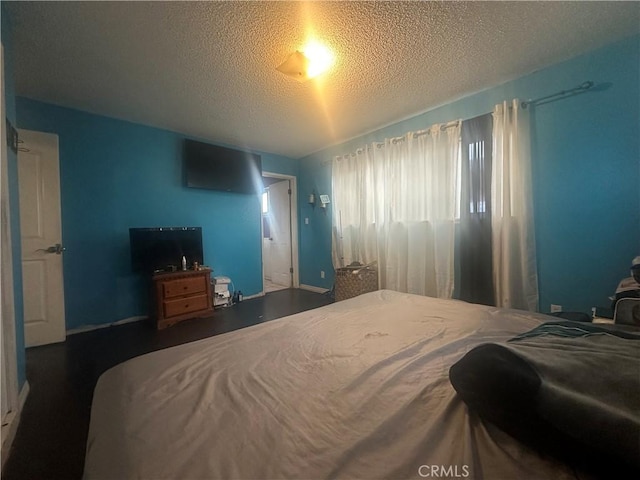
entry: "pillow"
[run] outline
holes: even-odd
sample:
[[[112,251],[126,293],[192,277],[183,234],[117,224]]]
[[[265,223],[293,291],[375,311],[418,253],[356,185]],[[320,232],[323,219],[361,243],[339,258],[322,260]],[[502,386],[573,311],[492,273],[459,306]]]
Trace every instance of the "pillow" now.
[[[640,470],[640,334],[607,326],[568,321],[546,323],[507,342],[479,345],[451,367],[449,374],[452,385],[470,409],[516,438],[541,452],[550,454],[576,466],[610,478],[636,475]]]

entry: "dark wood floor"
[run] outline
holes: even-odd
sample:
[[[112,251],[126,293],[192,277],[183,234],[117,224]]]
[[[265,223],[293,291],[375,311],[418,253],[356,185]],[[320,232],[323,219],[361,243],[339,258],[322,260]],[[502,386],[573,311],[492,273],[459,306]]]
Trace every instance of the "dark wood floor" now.
[[[213,318],[190,320],[158,332],[150,323],[139,322],[72,335],[64,343],[27,349],[26,370],[30,391],[24,407],[20,424],[2,475],[3,480],[22,479],[80,479],[82,474],[93,390],[100,375],[108,369],[128,359],[153,351],[216,335],[325,305],[333,301],[329,296],[302,290],[291,289],[270,293],[260,298],[248,300],[225,309],[217,310]]]

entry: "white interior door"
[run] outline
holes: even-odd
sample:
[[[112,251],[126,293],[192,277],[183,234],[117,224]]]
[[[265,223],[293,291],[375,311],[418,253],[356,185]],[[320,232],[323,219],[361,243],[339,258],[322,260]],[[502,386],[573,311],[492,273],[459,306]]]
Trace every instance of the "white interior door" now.
[[[292,255],[291,232],[291,209],[290,196],[291,192],[289,179],[269,185],[269,217],[271,233],[269,250],[269,266],[271,281],[276,284],[288,287],[292,287]]]
[[[21,230],[24,309],[25,343],[27,347],[65,341],[64,293],[63,286],[61,217],[60,198],[60,182],[58,148],[58,137],[52,134],[23,130],[19,130],[20,147],[18,157],[19,193]]]

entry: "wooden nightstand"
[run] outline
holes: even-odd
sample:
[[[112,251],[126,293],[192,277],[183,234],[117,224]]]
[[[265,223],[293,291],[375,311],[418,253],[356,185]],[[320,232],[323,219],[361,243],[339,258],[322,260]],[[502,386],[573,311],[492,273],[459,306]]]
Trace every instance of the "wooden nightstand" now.
[[[191,270],[167,273],[158,273],[153,275],[153,290],[155,297],[155,315],[157,328],[162,329],[191,318],[213,316],[213,307],[210,280],[211,269]]]

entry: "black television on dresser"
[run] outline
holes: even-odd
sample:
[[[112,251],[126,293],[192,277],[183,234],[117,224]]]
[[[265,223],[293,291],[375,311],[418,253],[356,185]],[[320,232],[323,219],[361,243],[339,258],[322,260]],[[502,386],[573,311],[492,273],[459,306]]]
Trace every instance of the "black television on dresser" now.
[[[141,273],[150,274],[161,271],[170,271],[174,268],[180,270],[183,255],[189,268],[194,262],[203,263],[202,231],[201,227],[152,227],[150,228],[129,228],[131,263],[133,273]]]
[[[200,142],[188,139],[184,139],[183,166],[186,187],[206,189],[245,194],[258,194],[263,192],[261,156],[255,153]]]

